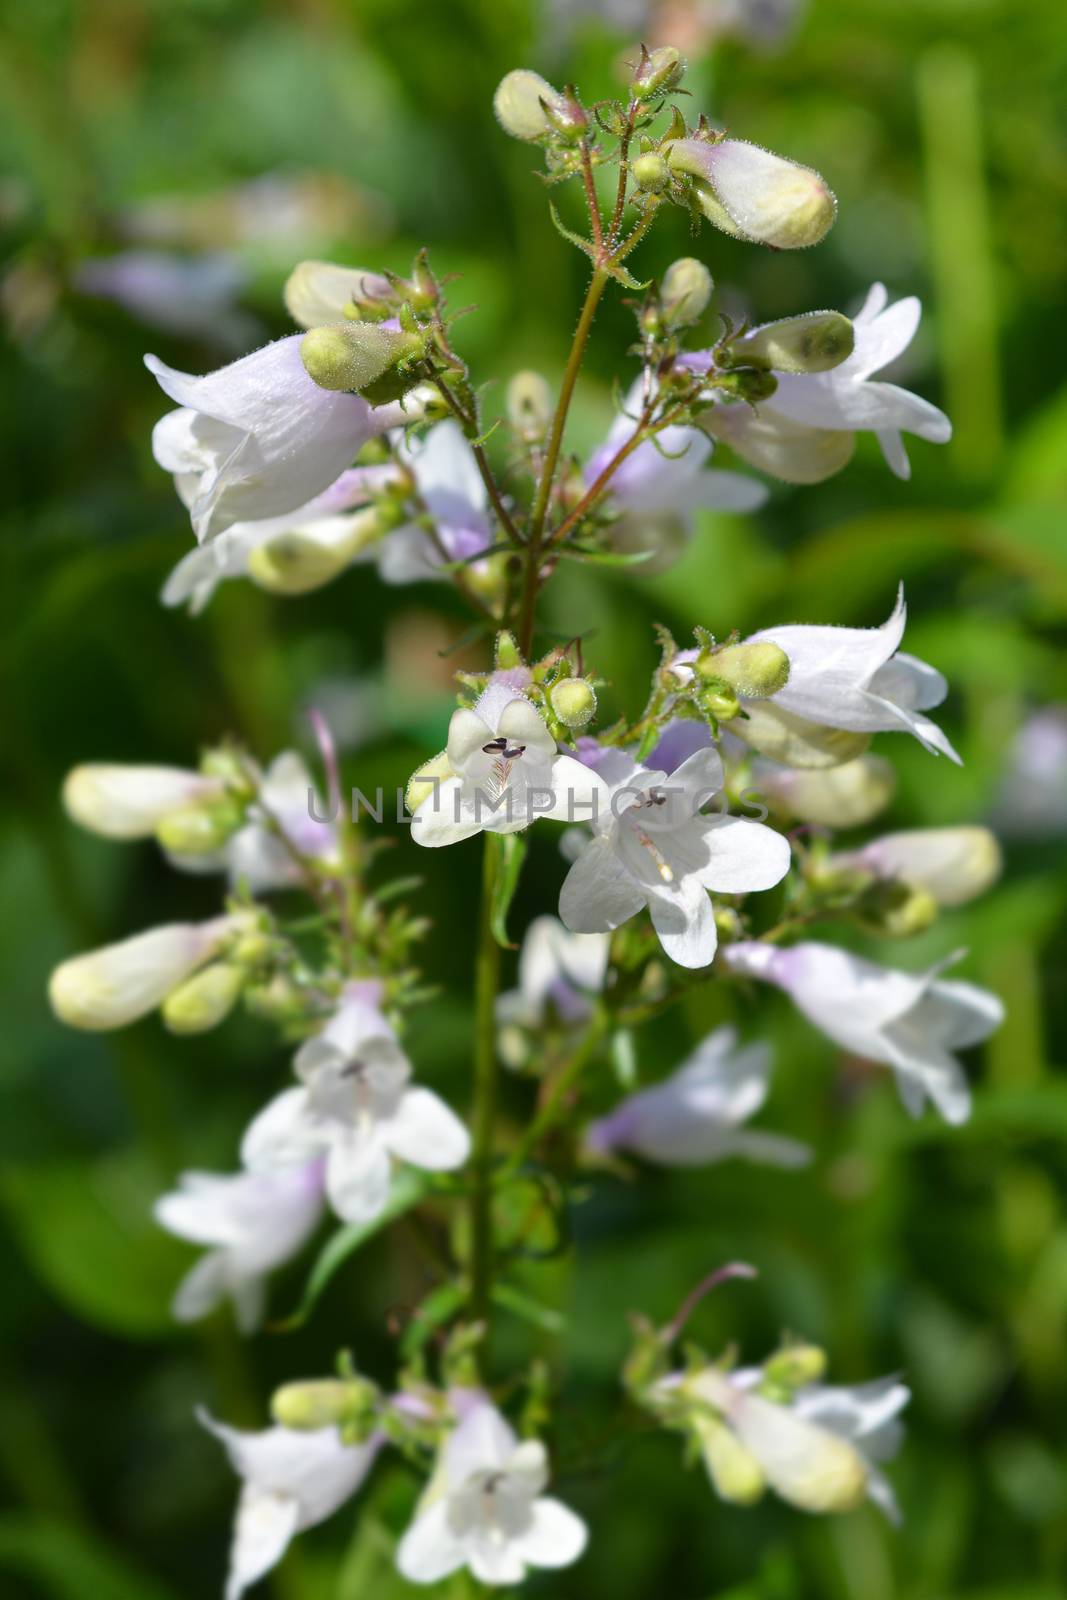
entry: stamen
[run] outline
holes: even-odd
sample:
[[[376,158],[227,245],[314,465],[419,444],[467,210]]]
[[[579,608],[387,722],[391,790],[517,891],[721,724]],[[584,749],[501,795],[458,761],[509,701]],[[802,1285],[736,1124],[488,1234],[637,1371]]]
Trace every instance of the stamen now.
[[[665,883],[672,883],[675,876],[673,870],[659,849],[642,829],[636,829],[637,835],[639,841],[651,854],[656,864],[658,874]]]

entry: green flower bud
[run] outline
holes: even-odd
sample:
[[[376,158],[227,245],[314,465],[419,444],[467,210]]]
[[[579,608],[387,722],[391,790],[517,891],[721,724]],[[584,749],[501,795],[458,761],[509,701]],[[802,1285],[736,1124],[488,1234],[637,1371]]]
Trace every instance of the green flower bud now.
[[[771,642],[755,642],[727,646],[717,651],[703,650],[696,661],[696,670],[701,677],[708,679],[722,679],[746,699],[764,699],[777,693],[788,681],[790,666],[788,657],[781,647]]]
[[[319,386],[332,391],[358,392],[371,384],[402,359],[420,354],[424,348],[424,339],[415,333],[364,322],[347,322],[315,327],[303,336],[300,348],[302,361],[309,375]]]
[[[837,367],[852,354],[854,347],[854,329],[850,320],[837,311],[821,311],[779,320],[756,329],[731,346],[735,358],[743,361],[764,362],[774,370],[789,373],[821,373]]]
[[[681,258],[670,265],[663,278],[660,295],[662,313],[670,326],[677,328],[689,326],[697,322],[709,303],[713,288],[712,275],[704,264],[694,258]]]
[[[663,157],[653,152],[647,152],[635,158],[630,169],[635,182],[642,192],[659,193],[666,189],[670,181],[670,170]]]
[[[716,1491],[726,1502],[742,1505],[752,1505],[761,1498],[766,1488],[766,1481],[759,1463],[723,1422],[710,1416],[695,1415],[692,1424],[709,1476]]]
[[[265,964],[272,952],[274,944],[269,934],[262,929],[254,929],[244,934],[235,944],[230,952],[231,959],[242,967],[259,967]]]
[[[506,75],[499,84],[494,95],[494,111],[503,130],[511,136],[524,141],[535,141],[551,133],[553,129],[545,108],[550,107],[558,114],[562,112],[566,104],[563,96],[538,74],[526,69],[516,69]]]
[[[226,961],[218,961],[204,968],[171,992],[163,1002],[161,1012],[163,1022],[171,1032],[181,1035],[197,1034],[214,1028],[228,1016],[239,998],[245,979],[245,972],[240,966]]]
[[[397,508],[378,505],[353,514],[349,520],[349,529],[343,540],[326,542],[296,528],[277,535],[251,551],[247,565],[248,574],[257,585],[276,595],[293,596],[313,591],[330,582],[349,566],[359,552],[381,538],[396,522],[400,514]]]
[[[768,370],[752,367],[743,367],[719,374],[715,377],[715,387],[725,395],[734,397],[752,405],[770,398],[776,391],[778,384],[774,374]]]
[[[549,692],[549,699],[552,710],[564,726],[573,729],[585,727],[593,718],[597,709],[597,697],[591,685],[584,679],[572,677],[560,680],[552,686]]]
[[[494,654],[495,666],[497,670],[509,670],[523,666],[523,659],[514,636],[510,631],[503,630],[497,634]]]
[[[697,699],[704,713],[718,721],[729,721],[739,716],[741,708],[736,692],[726,680],[712,677],[698,692]]]
[[[765,1378],[774,1386],[791,1392],[804,1385],[819,1382],[825,1374],[827,1365],[826,1353],[816,1346],[807,1344],[788,1344],[764,1364]]]
[[[506,400],[507,416],[518,435],[526,443],[538,443],[546,436],[550,423],[553,409],[552,392],[547,380],[538,371],[522,370],[513,375],[508,385]]]
[[[663,46],[648,52],[642,45],[642,56],[633,76],[632,87],[635,99],[644,100],[668,93],[680,84],[686,72],[687,63],[679,50],[671,46]]]
[[[348,1427],[366,1421],[373,1411],[377,1397],[376,1387],[367,1380],[356,1378],[299,1381],[285,1384],[273,1394],[270,1413],[280,1426],[299,1431],[312,1431],[331,1426]]]
[[[929,890],[897,880],[887,880],[874,883],[866,890],[856,905],[854,914],[862,927],[875,935],[893,938],[907,938],[926,931],[936,919],[938,910],[937,901]]]
[[[234,803],[216,806],[191,807],[173,812],[161,819],[155,830],[157,841],[168,852],[178,855],[209,855],[220,849],[243,822],[243,809]]]

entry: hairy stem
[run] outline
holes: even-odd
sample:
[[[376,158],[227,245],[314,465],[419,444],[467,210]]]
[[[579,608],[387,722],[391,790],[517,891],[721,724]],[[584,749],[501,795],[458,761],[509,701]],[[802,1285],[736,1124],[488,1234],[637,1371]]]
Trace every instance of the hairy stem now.
[[[474,1097],[471,1120],[472,1132],[470,1223],[470,1308],[472,1319],[485,1323],[488,1332],[494,1262],[492,1232],[493,1151],[498,1081],[495,1005],[499,985],[500,951],[492,930],[492,905],[502,843],[500,836],[488,831],[484,838],[483,875],[475,968]]]

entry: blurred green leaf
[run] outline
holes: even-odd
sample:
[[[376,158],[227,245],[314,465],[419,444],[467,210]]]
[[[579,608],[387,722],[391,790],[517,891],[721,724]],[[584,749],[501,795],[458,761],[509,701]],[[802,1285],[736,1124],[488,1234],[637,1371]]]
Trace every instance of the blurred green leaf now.
[[[174,1592],[89,1533],[34,1514],[10,1512],[0,1518],[0,1569],[29,1578],[54,1600],[132,1600],[174,1600]]]

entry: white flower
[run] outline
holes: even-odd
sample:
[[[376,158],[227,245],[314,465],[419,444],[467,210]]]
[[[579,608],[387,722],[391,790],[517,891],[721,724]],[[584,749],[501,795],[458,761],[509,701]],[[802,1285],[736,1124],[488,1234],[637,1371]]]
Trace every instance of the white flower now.
[[[649,549],[671,555],[678,553],[693,535],[695,515],[701,509],[748,513],[764,503],[768,493],[758,481],[731,470],[706,469],[714,442],[698,428],[671,426],[639,445],[622,463],[610,480],[610,498],[623,517],[612,528],[612,542],[629,551]],[[640,382],[632,388],[605,441],[590,458],[583,475],[590,486],[632,433],[643,401]]]
[[[790,860],[789,842],[768,827],[724,814],[702,815],[699,808],[723,789],[723,767],[715,750],[699,750],[670,775],[641,768],[621,752],[609,752],[614,759],[600,761],[598,772],[612,787],[594,822],[594,836],[571,868],[561,890],[559,909],[563,923],[575,933],[613,930],[647,905],[664,951],[678,964],[692,969],[710,964],[718,943],[709,890],[733,895],[772,887],[788,873]]]
[[[372,408],[360,396],[323,390],[307,375],[300,357],[301,334],[276,341],[209,375],[195,376],[175,371],[150,354],[144,360],[166,394],[182,408],[162,417],[153,434],[153,452],[158,464],[175,475],[178,492],[189,509],[198,542],[207,542],[233,525],[277,517],[307,504],[333,484],[368,439],[406,420],[400,405]]]
[[[784,1167],[801,1166],[811,1159],[808,1147],[782,1136],[743,1129],[741,1125],[758,1111],[767,1097],[772,1055],[765,1044],[739,1048],[735,1028],[720,1027],[703,1040],[686,1062],[663,1082],[626,1098],[611,1114],[591,1124],[586,1138],[590,1148],[601,1153],[626,1148],[657,1164],[700,1167],[733,1156]]]
[[[272,763],[260,781],[258,803],[250,806],[250,821],[229,840],[223,853],[232,883],[246,883],[253,895],[301,884],[302,872],[297,862],[264,819],[268,816],[278,824],[293,848],[324,866],[339,866],[337,831],[334,822],[325,820],[325,809],[302,757],[294,752],[283,752]]]
[[[889,305],[887,291],[881,283],[874,284],[863,307],[854,319],[855,347],[849,359],[826,373],[807,375],[780,374],[777,389],[764,408],[793,422],[822,429],[875,432],[890,470],[901,479],[910,478],[910,466],[900,434],[910,432],[933,443],[946,443],[952,436],[951,422],[937,407],[895,384],[873,381],[871,376],[894,361],[909,347],[918,329],[922,310],[920,301],[913,295]]]
[[[249,1126],[242,1143],[242,1160],[251,1171],[272,1171],[326,1155],[326,1191],[333,1209],[346,1221],[368,1223],[380,1215],[390,1197],[391,1157],[431,1171],[456,1169],[466,1161],[470,1145],[468,1131],[451,1110],[429,1089],[410,1086],[411,1066],[377,1005],[377,985],[353,984],[325,1029],[300,1048],[294,1066],[304,1085],[278,1095]]]
[[[960,957],[956,955],[921,975],[884,968],[836,947],[808,941],[786,949],[746,941],[725,951],[725,959],[736,972],[772,983],[784,990],[810,1022],[846,1051],[893,1068],[902,1101],[912,1115],[920,1115],[927,1096],[947,1121],[959,1125],[970,1115],[971,1094],[963,1069],[953,1052],[982,1042],[1002,1023],[1003,1003],[992,993],[967,982],[940,979],[941,971]]]
[[[193,548],[181,559],[168,576],[161,595],[164,605],[175,606],[188,602],[192,615],[202,612],[220,583],[232,578],[256,576],[256,552],[265,548],[267,553],[290,548],[294,538],[300,541],[306,569],[314,559],[320,584],[372,552],[362,538],[367,523],[356,510],[396,480],[396,468],[382,465],[345,470],[329,487],[306,504],[278,516],[232,524],[207,543]],[[269,586],[273,592],[280,592],[277,582]]]
[[[204,1411],[198,1412],[200,1422],[221,1441],[242,1484],[235,1520],[225,1600],[240,1600],[240,1596],[278,1563],[295,1534],[323,1522],[362,1486],[383,1440],[375,1435],[362,1444],[344,1444],[336,1427],[296,1431],[277,1426],[258,1432],[240,1431],[219,1423]]]
[[[245,918],[239,914],[222,916],[203,923],[168,924],[62,963],[52,974],[49,986],[49,999],[58,1018],[69,1025],[94,1032],[122,1027],[148,1014],[165,1000],[168,994],[219,951],[229,935],[239,930]]]
[[[323,1211],[322,1164],[315,1162],[275,1173],[240,1173],[225,1175],[194,1171],[181,1174],[178,1188],[159,1198],[153,1212],[160,1225],[180,1238],[211,1247],[181,1282],[172,1305],[173,1316],[180,1322],[195,1321],[215,1308],[226,1297],[232,1301],[240,1330],[250,1334],[262,1319],[267,1274],[299,1253],[317,1226]]]
[[[535,917],[526,931],[518,963],[519,988],[499,995],[497,1003],[497,1020],[534,1029],[540,1028],[553,1014],[565,1023],[581,1022],[591,1013],[590,997],[602,989],[607,968],[610,940],[608,934],[573,934],[551,915]]]
[[[446,561],[468,561],[486,551],[493,542],[487,511],[487,493],[470,446],[457,423],[449,418],[428,430],[426,434],[398,447],[401,458],[414,474],[417,492],[436,526],[439,543],[413,521],[397,528],[373,550],[380,576],[386,583],[398,585],[442,576],[440,570]]]
[[[879,879],[899,880],[927,892],[941,906],[958,906],[983,893],[996,881],[1002,866],[999,848],[993,834],[986,827],[968,826],[908,830],[882,836],[855,852],[834,854],[824,863],[827,870],[856,868],[873,873]]]
[[[194,771],[164,766],[103,763],[90,763],[73,768],[63,784],[63,801],[69,815],[82,826],[106,837],[125,840],[149,837],[166,815],[220,797],[226,792],[223,781]]]
[[[930,752],[943,753],[958,764],[961,760],[942,731],[921,713],[942,703],[948,691],[944,677],[928,664],[899,650],[907,615],[902,585],[892,614],[882,626],[870,629],[809,625],[789,625],[760,630],[750,640],[775,642],[789,656],[790,672],[786,685],[758,709],[772,717],[777,710],[821,726],[861,733],[901,730],[912,732]],[[744,723],[736,722],[733,729],[744,737]]]
[[[571,821],[597,806],[604,789],[596,775],[574,758],[559,751],[540,713],[509,681],[493,681],[482,694],[474,709],[460,708],[451,717],[446,750],[447,773],[417,806],[411,822],[413,840],[424,846],[437,847],[460,841],[481,831],[512,832],[526,828],[541,815]]]
[[[869,1497],[895,1519],[896,1507],[890,1486],[874,1463],[896,1452],[902,1434],[896,1416],[910,1398],[908,1389],[891,1377],[855,1388],[806,1385],[787,1403],[778,1403],[753,1391],[763,1376],[761,1368],[728,1373],[709,1367],[692,1377],[664,1382],[713,1407],[723,1422],[696,1423],[713,1481],[726,1498],[733,1498],[720,1468],[724,1460],[738,1479],[738,1461],[723,1456],[716,1429],[724,1424],[756,1472],[747,1479],[745,1499],[757,1499],[762,1480],[791,1505],[813,1513],[848,1511]]]
[[[412,1583],[434,1584],[466,1565],[480,1583],[505,1587],[522,1582],[529,1567],[555,1569],[570,1565],[580,1557],[588,1540],[585,1524],[561,1502],[542,1493],[548,1481],[546,1451],[538,1440],[519,1442],[510,1426],[485,1397],[477,1396],[442,1447],[438,1467],[397,1550],[397,1565],[402,1576]]]
[[[852,354],[836,368],[817,374],[778,373],[776,393],[753,408],[743,404],[717,405],[702,419],[712,432],[727,441],[744,460],[785,480],[800,483],[817,482],[841,469],[851,457],[856,432],[874,431],[890,469],[901,479],[910,478],[910,466],[900,434],[908,431],[936,444],[951,439],[951,421],[937,407],[895,384],[872,381],[872,375],[898,358],[913,340],[921,317],[921,303],[912,296],[888,306],[886,288],[880,283],[873,286],[862,309],[853,320],[855,343]]]

